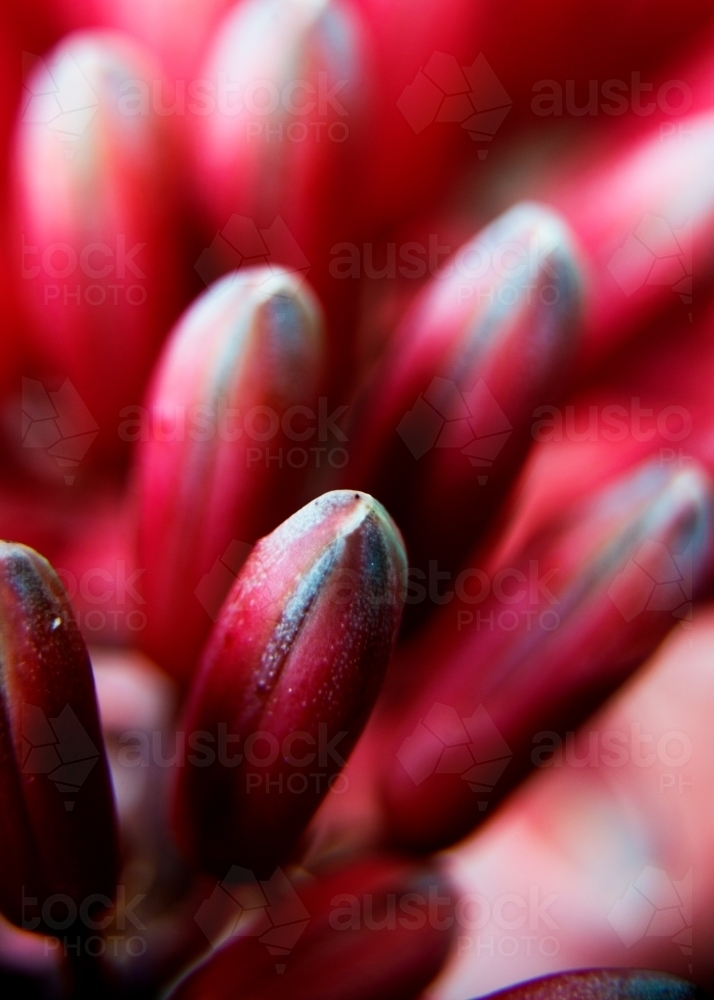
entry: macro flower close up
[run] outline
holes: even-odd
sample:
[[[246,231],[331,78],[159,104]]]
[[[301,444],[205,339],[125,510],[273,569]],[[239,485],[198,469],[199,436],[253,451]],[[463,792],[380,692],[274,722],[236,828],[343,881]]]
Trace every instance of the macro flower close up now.
[[[714,995],[714,362],[714,13],[708,0],[577,0],[37,0],[0,9],[0,874],[0,996],[49,1000],[700,1000]]]

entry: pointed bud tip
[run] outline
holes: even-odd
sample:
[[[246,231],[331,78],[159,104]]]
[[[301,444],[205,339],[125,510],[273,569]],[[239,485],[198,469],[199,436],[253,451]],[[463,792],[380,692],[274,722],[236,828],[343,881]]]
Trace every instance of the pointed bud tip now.
[[[355,743],[377,698],[399,628],[406,557],[399,531],[381,504],[364,492],[343,490],[327,493],[308,504],[256,544],[234,584],[205,647],[199,671],[188,697],[184,722],[186,730],[228,734],[242,746],[256,733],[269,734],[274,746],[285,748],[266,765],[259,788],[245,758],[231,770],[219,765],[181,770],[177,780],[174,812],[177,840],[186,854],[220,877],[236,860],[255,871],[267,872],[290,856],[308,822]],[[296,732],[316,746],[325,738],[339,741],[339,753],[319,756],[312,786],[290,748]],[[283,797],[273,793],[275,788],[301,789]]]
[[[337,490],[326,493],[304,506],[258,543],[254,552],[256,562],[264,569],[268,563],[279,573],[278,566],[297,572],[299,564],[305,568],[312,566],[319,552],[340,545],[344,554],[340,561],[353,566],[362,576],[361,588],[383,594],[382,601],[390,594],[396,599],[402,597],[402,584],[407,568],[407,555],[401,532],[382,504],[369,494],[358,490]],[[359,544],[359,555],[356,563],[347,556],[345,546],[352,547]],[[332,572],[329,561],[324,564],[327,577]],[[285,581],[292,590],[293,581]]]
[[[92,893],[112,896],[119,864],[114,806],[89,657],[64,587],[50,563],[27,545],[0,540],[0,757],[2,813],[8,820],[0,834],[0,852],[16,862],[0,872],[0,910],[12,921],[25,924],[25,887],[30,885],[45,922],[44,902],[60,890],[76,904]],[[30,926],[40,928],[40,916]],[[23,846],[14,844],[19,836]]]
[[[346,536],[359,529],[369,522],[375,523],[394,543],[396,550],[404,555],[404,544],[401,532],[382,504],[367,492],[343,489],[327,492],[304,507],[284,523],[286,527],[294,523],[296,530],[309,530],[311,524],[324,520],[332,520],[341,535]]]

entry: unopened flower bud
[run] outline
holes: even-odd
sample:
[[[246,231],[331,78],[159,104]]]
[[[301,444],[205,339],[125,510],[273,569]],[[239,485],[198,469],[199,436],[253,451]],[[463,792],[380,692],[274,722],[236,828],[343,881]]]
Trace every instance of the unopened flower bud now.
[[[175,803],[176,832],[185,854],[220,876],[234,863],[264,872],[287,858],[321,799],[331,787],[363,726],[377,696],[398,630],[402,607],[401,583],[406,557],[398,531],[382,506],[363,493],[337,490],[308,504],[258,543],[229,594],[208,642],[188,702],[181,729],[202,738],[200,750],[179,773]]]

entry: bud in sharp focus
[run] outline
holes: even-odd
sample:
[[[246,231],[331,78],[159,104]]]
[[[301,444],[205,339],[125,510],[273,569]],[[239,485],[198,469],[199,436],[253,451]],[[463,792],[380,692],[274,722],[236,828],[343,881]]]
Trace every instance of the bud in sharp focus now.
[[[175,809],[177,837],[185,853],[221,878],[233,864],[265,872],[288,857],[324,794],[331,788],[375,701],[397,632],[402,608],[401,581],[405,568],[405,553],[398,530],[380,504],[362,493],[338,491],[326,494],[301,509],[257,545],[231,591],[205,649],[181,727],[190,739],[201,740],[200,750],[179,773]]]
[[[704,992],[694,984],[667,973],[632,969],[608,969],[602,969],[559,973],[519,984],[489,995],[488,1000],[703,1000]]]
[[[709,478],[697,468],[673,472],[652,463],[627,474],[557,520],[522,549],[512,563],[487,573],[475,567],[464,571],[455,582],[457,598],[441,610],[430,631],[402,653],[386,695],[390,704],[381,779],[385,821],[394,840],[422,848],[447,845],[465,833],[531,769],[534,733],[572,729],[644,660],[670,628],[691,618],[692,602],[711,571],[712,492]],[[405,684],[410,684],[409,705],[405,705]]]
[[[319,306],[306,285],[280,268],[252,268],[225,276],[191,305],[169,338],[140,418],[139,430],[128,420],[127,433],[141,439],[139,457],[140,479],[139,544],[148,622],[141,639],[149,653],[162,665],[184,680],[191,674],[202,644],[251,545],[306,501],[306,480],[314,454],[308,449],[320,446],[318,387],[323,361],[323,331]]]
[[[33,550],[19,544],[1,542],[0,547],[0,796],[0,907],[4,916],[20,926],[52,933],[73,923],[72,910],[83,904],[94,920],[97,910],[108,906],[113,895],[118,861],[112,796],[88,655],[60,581],[48,563]],[[56,910],[47,901],[58,893]]]
[[[137,44],[119,34],[99,31],[70,34],[56,49],[26,67],[25,103],[16,135],[15,164],[18,210],[17,226],[18,272],[33,332],[34,361],[43,376],[47,371],[70,382],[99,429],[98,444],[113,452],[127,447],[118,434],[121,408],[140,402],[150,367],[175,312],[177,280],[176,265],[175,207],[172,201],[168,121],[146,107],[151,86],[161,75]]]
[[[387,506],[404,532],[412,565],[425,571],[429,560],[438,560],[440,569],[453,569],[485,530],[517,472],[532,441],[530,430],[535,406],[557,398],[572,351],[579,305],[579,283],[568,232],[558,216],[541,206],[526,203],[513,208],[460,249],[423,292],[403,322],[374,387],[361,400],[360,433],[350,465],[350,476]]]
[[[287,996],[300,1000],[415,1000],[439,971],[447,955],[454,928],[453,897],[440,872],[380,857],[358,861],[339,871],[321,875],[315,881],[290,893],[284,903],[270,906],[273,929],[264,936],[244,936],[229,942],[197,969],[171,994],[171,1000],[228,1000],[238,995],[247,1000],[278,1000]],[[267,947],[273,943],[284,945],[280,949]]]

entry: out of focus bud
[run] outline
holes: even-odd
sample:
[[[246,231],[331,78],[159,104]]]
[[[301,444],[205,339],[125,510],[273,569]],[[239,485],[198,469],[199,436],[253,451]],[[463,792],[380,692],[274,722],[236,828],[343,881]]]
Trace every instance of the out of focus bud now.
[[[307,450],[319,438],[318,388],[323,361],[323,334],[320,308],[307,286],[280,268],[254,268],[224,276],[192,304],[172,332],[152,383],[146,406],[126,423],[126,434],[139,442],[139,545],[148,624],[141,637],[146,648],[159,663],[183,679],[190,675],[201,646],[251,545],[306,500],[306,475],[315,456]]]
[[[48,563],[31,548],[3,541],[0,545],[0,671],[2,687],[0,717],[0,910],[10,921],[22,927],[52,934],[73,927],[87,934],[98,913],[112,903],[118,861],[112,796],[88,655],[60,581]]]
[[[246,905],[259,906],[269,900],[273,928],[246,927],[247,933],[229,941],[171,993],[171,1000],[227,1000],[238,994],[248,1000],[278,1000],[286,995],[302,1000],[414,1000],[441,969],[452,939],[453,902],[448,885],[439,872],[380,857],[351,863],[347,868],[319,876],[314,882],[293,889],[278,869],[272,879],[258,884],[251,872],[235,868],[233,873],[243,884],[224,882],[218,891],[232,897],[236,912]],[[287,884],[283,899],[274,900],[281,882]]]
[[[489,995],[489,1000],[702,1000],[704,993],[697,985],[666,973],[633,969],[609,969],[602,969],[560,973],[529,981]]]
[[[66,30],[91,26],[111,27],[128,33],[145,45],[159,59],[171,87],[175,86],[176,113],[186,114],[185,101],[192,96],[191,84],[196,85],[196,81],[188,74],[195,74],[216,23],[235,0],[126,0],[54,0],[53,7],[60,11]],[[161,101],[168,107],[172,103],[162,95]]]
[[[583,365],[592,364],[627,337],[641,330],[646,322],[667,309],[679,306],[682,315],[691,315],[693,284],[711,275],[714,265],[714,171],[714,112],[710,111],[664,121],[647,136],[627,145],[572,184],[551,194],[554,203],[569,221],[583,252],[585,298],[583,339],[580,360]]]
[[[363,109],[366,89],[358,21],[340,0],[249,0],[235,6],[219,27],[201,75],[214,87],[193,115],[196,174],[199,193],[206,206],[216,236],[197,264],[201,276],[239,266],[246,257],[283,265],[309,277],[330,317],[336,307],[344,314],[344,299],[355,282],[338,281],[329,274],[332,247],[351,238],[362,222],[355,191],[362,148],[359,141],[365,125]],[[342,336],[341,351],[348,349],[341,323],[334,333]]]
[[[189,695],[182,730],[202,737],[201,751],[179,772],[175,810],[177,836],[185,853],[221,878],[234,863],[265,873],[288,857],[324,794],[331,788],[374,704],[393,646],[400,621],[405,554],[398,530],[380,504],[362,493],[338,491],[326,494],[301,509],[257,545],[235,583],[206,646],[199,672]]]
[[[475,566],[464,570],[455,581],[456,598],[440,614],[431,631],[403,653],[388,693],[392,704],[384,737],[391,749],[381,754],[385,821],[394,840],[422,848],[447,845],[468,831],[534,764],[533,736],[573,728],[638,665],[676,623],[691,621],[692,600],[711,569],[712,485],[700,469],[672,472],[652,463],[628,474],[555,522],[523,548],[510,566],[496,566],[490,574]],[[412,692],[408,707],[404,705],[406,684]]]
[[[496,513],[531,444],[532,413],[536,406],[557,398],[572,351],[578,316],[579,280],[567,230],[555,214],[533,203],[515,207],[465,245],[425,289],[399,328],[394,346],[360,405],[357,439],[349,470],[351,480],[377,496],[394,515],[404,533],[412,565],[423,572],[434,559],[442,570],[456,567]]]
[[[61,385],[67,378],[91,416],[91,430],[99,433],[97,445],[114,452],[127,447],[118,434],[121,408],[140,401],[150,367],[174,313],[177,296],[175,213],[169,182],[170,155],[165,121],[148,107],[152,83],[160,78],[157,70],[135,44],[120,34],[89,32],[67,36],[50,54],[26,66],[24,106],[16,135],[15,164],[18,204],[18,269],[34,336],[34,364],[41,375],[53,374]],[[78,435],[87,427],[65,427],[67,436]]]

